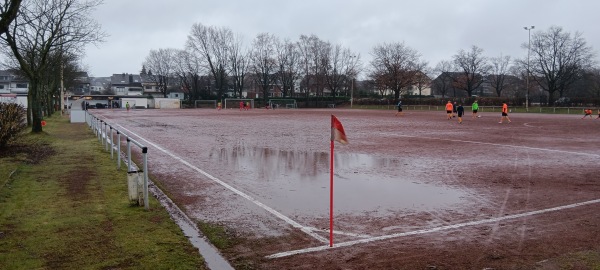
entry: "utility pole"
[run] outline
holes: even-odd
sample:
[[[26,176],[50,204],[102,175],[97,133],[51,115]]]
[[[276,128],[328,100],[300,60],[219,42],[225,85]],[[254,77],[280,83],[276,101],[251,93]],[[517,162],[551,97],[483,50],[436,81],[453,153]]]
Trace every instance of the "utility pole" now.
[[[529,87],[530,67],[530,57],[531,37],[531,30],[535,28],[535,26],[531,26],[529,27],[524,27],[524,29],[528,31],[529,37],[528,49],[527,62],[527,67],[526,86],[526,110],[528,113],[529,95]]]
[[[351,84],[351,98],[350,103],[352,109],[353,107],[353,98],[354,86],[354,82],[355,78],[354,71],[352,71]],[[354,58],[358,57],[354,55],[351,55],[350,57],[352,61],[351,62],[353,63]]]
[[[64,107],[64,64],[63,43],[63,39],[62,24],[60,27],[60,79],[60,110],[61,116],[63,115]]]

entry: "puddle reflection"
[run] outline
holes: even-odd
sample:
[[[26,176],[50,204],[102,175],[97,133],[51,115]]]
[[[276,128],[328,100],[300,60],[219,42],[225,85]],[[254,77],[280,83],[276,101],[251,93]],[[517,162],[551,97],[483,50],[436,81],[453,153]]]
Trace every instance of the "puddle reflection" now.
[[[405,171],[417,167],[426,172],[426,161],[409,161],[391,158],[374,157],[370,155],[350,153],[336,153],[334,158],[336,211],[351,213],[357,211],[393,211],[404,207],[416,210],[425,210],[463,203],[468,194],[464,191],[444,186],[424,184],[427,173],[413,173],[409,174]],[[247,187],[251,187],[253,191],[272,203],[298,212],[311,211],[323,211],[324,206],[328,208],[329,176],[329,152],[288,151],[239,145],[231,148],[212,149],[209,160],[222,167],[234,177],[233,181]]]

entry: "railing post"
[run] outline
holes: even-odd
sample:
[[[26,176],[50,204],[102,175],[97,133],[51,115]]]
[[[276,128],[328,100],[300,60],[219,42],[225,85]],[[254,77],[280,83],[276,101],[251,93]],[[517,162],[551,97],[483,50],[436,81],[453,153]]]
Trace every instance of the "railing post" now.
[[[121,158],[120,154],[121,150],[120,148],[121,135],[119,130],[117,130],[117,169],[120,170],[121,168]]]
[[[128,172],[131,171],[131,144],[130,139],[131,138],[127,137],[127,155],[128,163],[127,161],[128,167]]]
[[[108,125],[105,121],[104,123],[103,130],[103,138],[102,136],[103,141],[103,145],[105,149],[105,151],[108,151],[108,147],[107,149],[108,143]]]
[[[101,132],[102,126],[103,121],[101,120],[99,120],[98,135],[97,133],[99,142],[102,142],[102,138],[101,136],[102,130]]]
[[[111,156],[111,160],[114,159],[113,142],[114,141],[113,138],[113,130],[112,126],[108,126],[110,127],[110,148]]]
[[[144,206],[147,211],[149,209],[148,192],[148,173],[147,154],[147,147],[143,147],[142,149],[143,157],[143,164],[144,184],[143,190],[144,200]]]

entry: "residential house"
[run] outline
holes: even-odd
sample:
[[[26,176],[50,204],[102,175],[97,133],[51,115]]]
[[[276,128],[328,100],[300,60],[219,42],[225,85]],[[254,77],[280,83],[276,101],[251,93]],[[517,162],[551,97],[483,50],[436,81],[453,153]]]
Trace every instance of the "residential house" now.
[[[463,74],[462,72],[443,72],[431,82],[431,90],[433,95],[437,97],[466,97],[467,93],[465,90],[457,88],[457,83],[460,79]],[[471,95],[484,96],[491,96],[495,95],[494,91],[491,87],[489,80],[485,79],[480,75],[476,75],[484,81],[476,88],[472,91]]]
[[[28,92],[29,83],[28,80],[20,76],[18,76],[16,72],[12,70],[0,70],[0,93],[9,94],[9,93],[16,94],[27,94]]]
[[[122,95],[135,96],[143,94],[143,90],[141,76],[132,74],[122,73],[124,74],[113,74],[111,77],[111,89],[115,95],[124,96]]]
[[[101,93],[109,94],[108,91],[112,91],[111,84],[111,77],[90,77],[89,80],[90,84],[89,85],[89,89],[90,91],[84,94],[92,94],[90,93],[103,94]]]
[[[159,85],[157,81],[154,77],[154,75],[144,74],[140,74],[142,87],[143,89],[143,95],[146,96],[151,96],[155,98],[163,98],[164,96],[159,87]]]
[[[67,88],[67,92],[69,92],[73,95],[78,95],[89,94],[90,92],[90,79],[88,76],[87,72],[75,72],[72,75],[73,77],[72,86]]]

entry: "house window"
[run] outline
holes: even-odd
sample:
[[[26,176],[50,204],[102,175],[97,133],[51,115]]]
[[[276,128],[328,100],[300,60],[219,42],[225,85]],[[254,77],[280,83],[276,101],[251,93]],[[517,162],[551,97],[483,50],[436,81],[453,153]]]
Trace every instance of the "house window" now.
[[[145,89],[152,89],[152,86],[147,86],[149,85],[145,86]]]
[[[16,86],[16,88],[26,88],[28,87],[26,83],[17,83]]]
[[[4,89],[4,85],[0,85],[0,89]]]
[[[175,97],[178,97],[178,94],[175,94]]]

